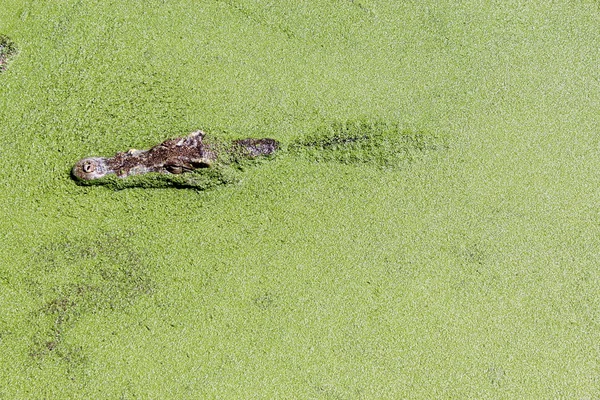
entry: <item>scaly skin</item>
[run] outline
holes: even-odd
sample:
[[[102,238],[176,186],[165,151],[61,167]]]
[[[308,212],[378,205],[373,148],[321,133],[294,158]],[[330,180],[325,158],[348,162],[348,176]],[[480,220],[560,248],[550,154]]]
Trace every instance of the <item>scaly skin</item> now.
[[[87,181],[97,179],[113,174],[120,178],[152,172],[168,174],[179,174],[192,171],[199,168],[209,168],[224,159],[251,158],[272,154],[280,148],[278,142],[272,139],[245,139],[234,141],[230,146],[226,146],[204,142],[205,132],[197,131],[186,137],[168,140],[148,150],[133,150],[117,153],[113,158],[105,158],[95,157],[82,159],[72,168],[72,175],[77,179]]]

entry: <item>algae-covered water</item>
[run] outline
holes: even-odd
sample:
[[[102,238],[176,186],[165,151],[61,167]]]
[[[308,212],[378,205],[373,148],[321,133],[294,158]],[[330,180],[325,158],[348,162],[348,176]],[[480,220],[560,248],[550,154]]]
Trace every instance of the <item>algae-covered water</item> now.
[[[600,174],[598,125],[600,121],[600,7],[596,1],[524,2],[345,0],[309,1],[30,1],[0,0],[0,30],[15,46],[0,75],[0,398],[287,398],[312,399],[483,398],[597,398],[600,392]],[[270,136],[285,147],[279,156],[236,170],[233,178],[199,189],[155,188],[151,185],[79,186],[68,175],[75,161],[88,156],[109,156],[130,148],[143,149],[199,129],[223,140]]]

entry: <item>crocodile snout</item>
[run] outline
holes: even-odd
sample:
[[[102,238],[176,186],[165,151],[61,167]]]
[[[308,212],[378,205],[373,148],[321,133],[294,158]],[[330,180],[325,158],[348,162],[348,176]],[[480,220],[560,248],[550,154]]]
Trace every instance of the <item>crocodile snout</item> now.
[[[82,180],[88,180],[97,179],[102,177],[106,175],[109,171],[104,158],[87,158],[83,159],[76,163],[72,170],[72,175],[76,178]]]

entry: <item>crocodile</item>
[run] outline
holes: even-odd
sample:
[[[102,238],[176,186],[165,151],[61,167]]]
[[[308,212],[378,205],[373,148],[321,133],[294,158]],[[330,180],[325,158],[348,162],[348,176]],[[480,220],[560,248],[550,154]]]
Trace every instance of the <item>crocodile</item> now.
[[[164,174],[181,174],[204,168],[209,168],[224,164],[230,164],[244,160],[273,154],[281,147],[276,140],[267,138],[258,139],[252,138],[236,140],[226,143],[210,140],[205,140],[206,135],[203,131],[198,130],[185,137],[167,140],[147,150],[140,150],[132,149],[125,152],[120,152],[111,158],[97,157],[84,158],[76,163],[72,170],[72,176],[76,179],[82,181],[92,181],[113,174],[119,178],[125,178],[132,175],[139,175],[152,172]]]

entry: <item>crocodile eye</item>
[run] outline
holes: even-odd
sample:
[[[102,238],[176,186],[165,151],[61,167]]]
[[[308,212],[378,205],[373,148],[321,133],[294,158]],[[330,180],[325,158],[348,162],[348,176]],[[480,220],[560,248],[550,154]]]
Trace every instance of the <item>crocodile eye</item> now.
[[[94,172],[96,168],[94,163],[87,161],[89,162],[85,162],[82,167],[83,172],[88,173]]]

